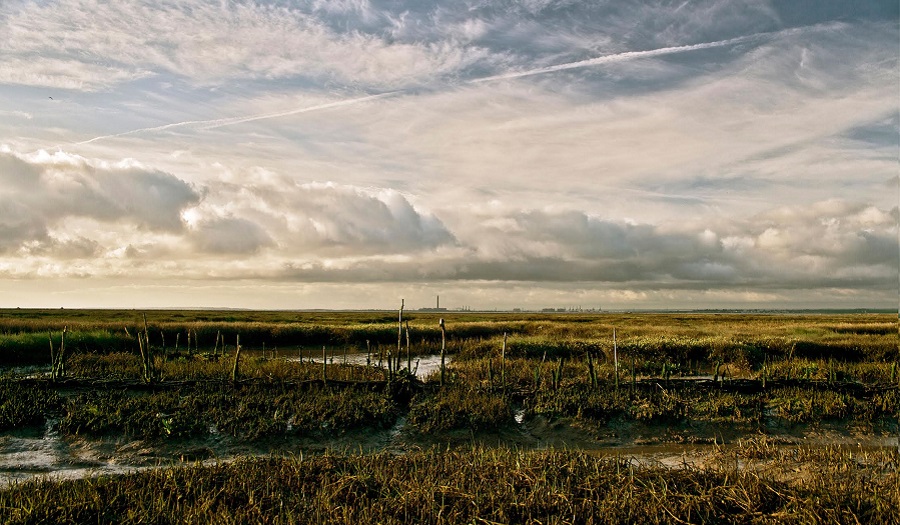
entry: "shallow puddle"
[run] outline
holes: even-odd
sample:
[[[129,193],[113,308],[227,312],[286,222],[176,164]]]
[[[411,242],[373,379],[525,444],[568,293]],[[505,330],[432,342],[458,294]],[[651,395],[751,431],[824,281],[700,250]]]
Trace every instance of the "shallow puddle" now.
[[[440,355],[422,355],[410,357],[409,363],[404,355],[400,361],[400,369],[406,369],[408,364],[418,379],[424,379],[430,375],[440,371],[441,361]],[[343,353],[334,355],[329,355],[325,358],[329,364],[344,364],[387,368],[386,362],[366,353]],[[305,363],[311,361],[320,364],[323,360],[321,355],[311,355],[301,358],[288,358],[289,361],[297,361],[302,359]],[[452,356],[445,356],[445,366],[449,366]]]

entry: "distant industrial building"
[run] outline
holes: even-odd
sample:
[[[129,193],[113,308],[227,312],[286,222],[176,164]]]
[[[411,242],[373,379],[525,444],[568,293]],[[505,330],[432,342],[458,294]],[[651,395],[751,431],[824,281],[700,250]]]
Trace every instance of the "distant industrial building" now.
[[[420,308],[419,311],[428,312],[442,312],[447,311],[447,309],[440,306],[440,297],[441,296],[437,295],[436,300],[436,306],[433,308]]]

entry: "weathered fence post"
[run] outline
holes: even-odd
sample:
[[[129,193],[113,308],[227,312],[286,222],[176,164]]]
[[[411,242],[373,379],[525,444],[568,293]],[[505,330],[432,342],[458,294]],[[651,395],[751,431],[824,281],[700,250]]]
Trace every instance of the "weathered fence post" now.
[[[401,299],[401,304],[398,315],[398,340],[397,349],[396,364],[394,369],[399,371],[400,360],[402,348],[403,322],[403,312],[405,303],[404,299]]]
[[[236,382],[238,374],[240,353],[241,347],[240,343],[239,334],[237,334],[236,339],[236,344],[234,361],[232,373],[232,382]]]
[[[323,384],[327,384],[327,358],[326,347],[327,346],[323,345],[322,350],[322,360],[323,364],[322,371],[322,376]]]
[[[446,337],[446,332],[444,319],[440,317],[439,323],[441,331],[442,340],[441,344],[440,363],[440,385],[443,386],[445,381],[445,359]]]
[[[501,352],[501,385],[502,391],[505,396],[506,390],[505,365],[505,356],[507,344],[507,332],[504,332],[503,337],[503,342]]]
[[[406,348],[407,360],[407,371],[411,372],[412,369],[411,364],[411,350],[410,339],[409,324],[408,319],[405,323]]]
[[[48,331],[48,335],[50,348],[51,364],[51,380],[55,382],[56,376],[55,368],[56,366],[56,360],[54,352],[53,342],[52,337],[52,333]]]
[[[615,388],[618,392],[619,384],[619,367],[617,355],[617,344],[616,331],[615,327],[613,332],[614,354],[614,360],[615,382]]]

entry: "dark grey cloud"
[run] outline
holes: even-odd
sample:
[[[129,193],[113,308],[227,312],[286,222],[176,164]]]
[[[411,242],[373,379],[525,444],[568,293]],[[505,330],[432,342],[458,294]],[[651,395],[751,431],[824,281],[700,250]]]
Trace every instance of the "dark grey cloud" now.
[[[365,260],[330,267],[316,263],[288,263],[276,278],[315,282],[477,281],[550,283],[581,282],[602,286],[626,286],[631,289],[725,290],[736,286],[766,289],[808,289],[845,287],[876,290],[898,282],[898,245],[895,210],[885,211],[861,204],[833,201],[810,206],[774,210],[767,215],[700,229],[695,224],[681,229],[607,221],[576,212],[524,211],[492,217],[478,230],[478,239],[467,238],[460,241],[466,249],[443,256],[426,256],[414,261]]]
[[[261,249],[274,243],[271,238],[258,224],[245,219],[229,217],[201,221],[191,232],[191,239],[200,251],[215,254],[241,256],[257,253]]]
[[[61,239],[49,237],[44,240],[33,241],[26,244],[23,250],[29,255],[34,256],[42,256],[60,260],[85,259],[89,259],[102,255],[102,246],[95,240],[79,236],[79,237],[68,239]]]

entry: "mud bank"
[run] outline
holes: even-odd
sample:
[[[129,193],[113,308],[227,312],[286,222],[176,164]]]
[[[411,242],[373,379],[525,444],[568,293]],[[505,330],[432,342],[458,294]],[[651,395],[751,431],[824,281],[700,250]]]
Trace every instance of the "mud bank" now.
[[[0,434],[0,486],[36,478],[69,479],[120,474],[150,468],[162,468],[185,464],[229,462],[239,458],[267,456],[298,456],[331,452],[352,453],[386,452],[401,454],[433,448],[495,447],[528,450],[555,449],[582,450],[594,455],[623,457],[640,464],[702,467],[713,457],[749,442],[762,440],[770,447],[837,447],[857,450],[900,449],[897,435],[858,428],[839,423],[799,425],[762,432],[736,426],[710,425],[651,425],[620,421],[594,427],[569,419],[548,420],[540,416],[528,419],[517,414],[516,424],[486,432],[456,430],[435,435],[418,434],[401,416],[389,429],[364,429],[273,437],[249,441],[222,433],[212,426],[202,438],[141,440],[119,435],[96,438],[61,436],[54,420],[48,420],[44,427]]]

